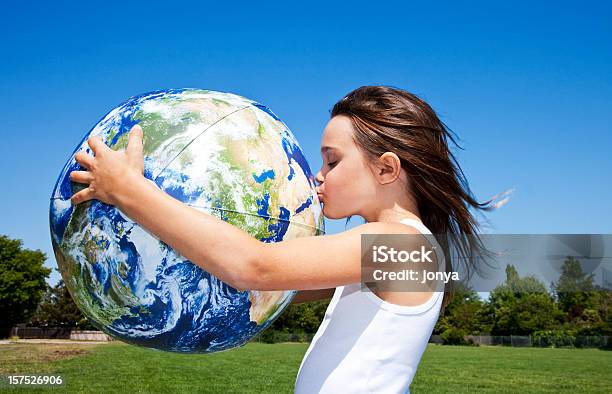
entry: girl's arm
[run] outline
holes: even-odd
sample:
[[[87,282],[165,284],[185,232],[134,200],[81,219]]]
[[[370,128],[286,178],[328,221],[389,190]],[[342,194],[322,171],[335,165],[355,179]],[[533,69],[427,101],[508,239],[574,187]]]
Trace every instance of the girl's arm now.
[[[378,223],[367,224],[339,234],[297,238],[275,243],[263,243],[241,229],[213,216],[193,208],[174,198],[142,176],[126,179],[125,186],[114,193],[117,207],[133,220],[151,232],[182,255],[218,278],[240,290],[299,290],[329,288],[360,281],[361,273],[360,256],[361,234],[364,230],[377,228]]]
[[[238,290],[297,290],[324,289],[361,281],[361,233],[391,233],[399,228],[405,233],[407,226],[397,223],[367,223],[338,234],[297,238],[275,243],[263,243],[239,228],[220,219],[197,210],[173,198],[143,176],[142,131],[138,125],[130,133],[126,151],[115,151],[106,146],[100,137],[90,137],[88,142],[96,158],[80,151],[76,156],[76,160],[90,171],[73,171],[70,175],[73,181],[89,184],[89,188],[81,190],[72,197],[72,203],[78,203],[91,199],[96,199],[115,206],[186,258]]]
[[[115,193],[117,206],[129,217],[151,232],[182,255],[208,272],[239,290],[301,290],[329,288],[361,281],[361,234],[368,231],[376,233],[381,230],[381,223],[369,223],[338,234],[297,238],[274,243],[261,242],[243,230],[220,219],[186,205],[161,190],[142,176],[126,180],[125,185]]]

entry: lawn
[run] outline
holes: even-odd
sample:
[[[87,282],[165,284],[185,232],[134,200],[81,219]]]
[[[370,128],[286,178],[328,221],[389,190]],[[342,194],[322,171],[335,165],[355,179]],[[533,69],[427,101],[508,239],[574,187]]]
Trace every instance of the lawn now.
[[[73,392],[156,392],[168,394],[178,392],[201,392],[206,393],[249,392],[292,393],[296,374],[307,345],[290,343],[274,344],[252,343],[234,350],[205,355],[191,355],[168,353],[116,343],[99,345],[55,344],[21,344],[0,345],[0,375],[33,373],[61,375],[66,383],[63,388]],[[412,385],[411,393],[512,392],[542,393],[547,392],[609,392],[612,385],[612,352],[593,349],[556,349],[493,347],[463,347],[428,345]],[[13,388],[5,391],[15,393],[22,391]]]

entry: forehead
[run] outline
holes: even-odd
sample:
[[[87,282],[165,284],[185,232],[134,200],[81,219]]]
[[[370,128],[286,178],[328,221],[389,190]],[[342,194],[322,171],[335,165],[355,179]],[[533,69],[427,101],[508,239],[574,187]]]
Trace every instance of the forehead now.
[[[350,118],[341,115],[332,117],[324,129],[321,141],[321,152],[324,153],[328,150],[339,150],[348,147],[353,143],[352,138],[352,124]]]

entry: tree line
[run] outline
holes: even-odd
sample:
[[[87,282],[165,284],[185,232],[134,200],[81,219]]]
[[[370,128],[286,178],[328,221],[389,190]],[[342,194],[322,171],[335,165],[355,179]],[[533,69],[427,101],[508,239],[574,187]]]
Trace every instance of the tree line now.
[[[464,336],[469,335],[483,335],[503,336],[514,335],[548,339],[552,343],[557,337],[612,336],[612,292],[593,283],[593,275],[583,272],[579,260],[569,256],[563,263],[561,273],[557,281],[552,283],[550,292],[543,283],[533,276],[520,277],[514,266],[509,264],[505,268],[506,280],[491,291],[487,300],[482,300],[474,290],[464,285],[459,286],[454,297],[435,326],[434,334],[440,334],[445,343],[465,343]]]
[[[592,336],[612,336],[612,292],[594,284],[593,275],[583,272],[579,261],[569,256],[563,264],[558,281],[551,283],[550,290],[534,276],[521,277],[513,265],[508,265],[505,270],[506,276],[505,281],[490,292],[488,299],[484,300],[473,289],[461,284],[456,285],[455,295],[440,317],[433,332],[440,336],[445,344],[464,344],[466,335],[529,335],[540,338]],[[52,287],[45,282],[52,270],[43,266],[47,256],[43,252],[24,249],[21,241],[0,234],[0,337],[7,337],[14,324],[25,323],[30,326],[49,327],[70,327],[82,329],[95,329],[74,303],[63,281]],[[290,305],[260,336],[259,341],[275,342],[291,335],[292,340],[309,340],[319,327],[330,300],[325,300]]]

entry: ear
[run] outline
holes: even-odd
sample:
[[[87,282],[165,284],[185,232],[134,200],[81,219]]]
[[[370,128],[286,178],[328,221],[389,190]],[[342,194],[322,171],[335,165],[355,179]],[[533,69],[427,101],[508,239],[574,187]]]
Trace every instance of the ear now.
[[[399,158],[395,153],[391,152],[385,152],[374,162],[373,167],[374,175],[378,181],[382,184],[386,184],[394,182],[401,174],[401,162]]]

